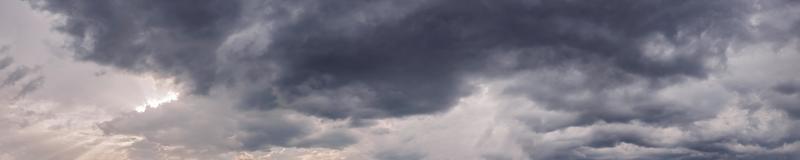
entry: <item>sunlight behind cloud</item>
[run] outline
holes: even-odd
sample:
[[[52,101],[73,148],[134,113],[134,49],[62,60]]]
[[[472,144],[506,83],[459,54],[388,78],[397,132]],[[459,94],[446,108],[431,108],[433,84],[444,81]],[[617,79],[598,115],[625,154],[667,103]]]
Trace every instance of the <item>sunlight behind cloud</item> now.
[[[152,99],[148,99],[145,104],[140,105],[135,108],[135,112],[136,111],[140,113],[143,112],[147,110],[147,108],[158,108],[160,105],[178,100],[180,93],[172,91],[169,91],[165,96],[157,98]]]

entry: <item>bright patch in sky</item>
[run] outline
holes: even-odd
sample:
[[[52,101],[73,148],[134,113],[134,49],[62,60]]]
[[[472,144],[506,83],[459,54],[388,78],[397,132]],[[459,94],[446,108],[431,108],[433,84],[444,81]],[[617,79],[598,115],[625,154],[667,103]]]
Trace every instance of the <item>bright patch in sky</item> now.
[[[144,112],[149,108],[157,108],[163,104],[175,101],[179,99],[180,93],[172,91],[169,91],[165,96],[151,99],[148,99],[145,104],[140,105],[135,108],[135,111],[140,112],[138,113]]]

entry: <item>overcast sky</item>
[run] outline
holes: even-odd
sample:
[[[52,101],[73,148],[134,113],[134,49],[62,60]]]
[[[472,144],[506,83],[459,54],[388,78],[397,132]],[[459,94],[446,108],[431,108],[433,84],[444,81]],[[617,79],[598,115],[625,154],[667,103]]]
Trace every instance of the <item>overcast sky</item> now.
[[[789,0],[661,0],[579,1],[551,0],[61,0],[0,0],[0,156],[0,160],[63,159],[97,160],[114,159],[149,160],[157,159],[318,160],[537,160],[565,159],[596,160],[634,159],[646,160],[665,159],[703,160],[708,159],[795,159],[800,156],[800,2]]]

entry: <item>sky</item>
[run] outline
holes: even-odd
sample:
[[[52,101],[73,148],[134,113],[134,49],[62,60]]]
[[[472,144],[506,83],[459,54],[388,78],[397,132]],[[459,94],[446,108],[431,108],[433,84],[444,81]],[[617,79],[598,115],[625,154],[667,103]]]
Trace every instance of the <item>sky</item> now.
[[[631,0],[609,1],[535,0],[345,0],[339,1],[305,0],[0,0],[0,147],[0,160],[54,159],[102,160],[111,159],[148,160],[192,159],[205,160],[537,160],[568,159],[585,160],[728,159],[796,159],[800,153],[800,2],[788,0]]]

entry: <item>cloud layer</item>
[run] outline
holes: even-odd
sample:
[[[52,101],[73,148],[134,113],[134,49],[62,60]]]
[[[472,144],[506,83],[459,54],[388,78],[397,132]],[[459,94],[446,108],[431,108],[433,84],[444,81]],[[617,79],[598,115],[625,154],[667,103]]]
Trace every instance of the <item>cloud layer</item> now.
[[[469,86],[463,86],[467,77],[500,76],[504,74],[530,70],[570,68],[607,78],[581,88],[604,88],[641,79],[660,85],[684,77],[705,77],[711,61],[719,63],[724,60],[724,53],[731,43],[747,34],[728,34],[743,32],[747,27],[743,22],[748,11],[753,9],[743,2],[619,2],[599,4],[549,1],[536,2],[518,1],[488,3],[481,1],[440,1],[418,2],[363,1],[333,2],[301,1],[269,1],[261,2],[239,1],[147,1],[139,2],[41,1],[41,8],[68,16],[65,22],[59,29],[74,37],[74,46],[79,58],[135,71],[156,72],[165,75],[174,75],[198,93],[207,93],[211,88],[232,83],[253,88],[243,101],[243,107],[274,108],[289,108],[329,118],[377,118],[429,113],[444,110],[452,106],[454,100],[469,93]],[[251,39],[231,35],[245,34],[251,26],[265,34]]]
[[[239,0],[228,1],[214,0],[143,1],[33,0],[31,4],[37,8],[62,16],[64,21],[55,28],[70,37],[69,46],[76,58],[134,73],[151,74],[173,79],[190,93],[188,98],[145,113],[118,117],[99,126],[105,133],[145,137],[136,146],[153,150],[159,146],[179,146],[212,154],[229,152],[269,150],[278,147],[323,148],[371,155],[354,159],[443,159],[459,141],[482,139],[464,150],[475,152],[468,159],[751,159],[797,157],[797,118],[800,114],[800,74],[792,71],[798,59],[797,34],[800,30],[799,4],[788,1],[610,1],[598,2],[509,0],[502,1],[462,0],[358,1],[275,0],[263,1]],[[425,139],[426,129],[438,124],[445,127],[437,133],[454,137],[431,144],[414,139]],[[31,68],[19,68],[0,82],[3,86],[13,84]],[[38,80],[23,88],[22,96],[42,83]],[[12,60],[1,59],[0,68],[7,68]],[[475,135],[457,135],[460,131],[486,133]],[[431,146],[416,149],[413,145]]]

